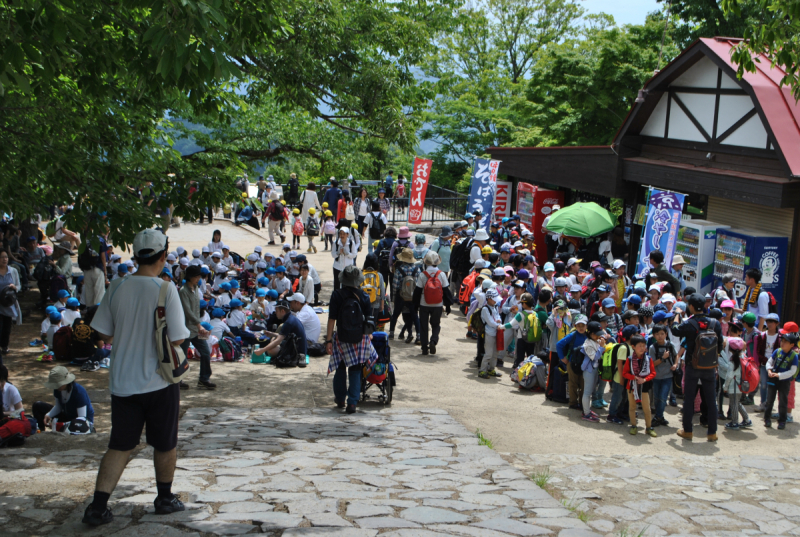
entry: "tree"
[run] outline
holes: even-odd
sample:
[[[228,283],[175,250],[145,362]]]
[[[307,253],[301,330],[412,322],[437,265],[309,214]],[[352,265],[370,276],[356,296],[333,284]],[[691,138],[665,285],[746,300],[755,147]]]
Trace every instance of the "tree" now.
[[[739,17],[750,11],[757,11],[761,18],[748,18],[748,23],[743,34],[745,40],[737,46],[732,55],[732,60],[738,64],[738,73],[741,78],[745,71],[756,72],[756,64],[762,62],[762,57],[774,67],[779,68],[785,73],[779,84],[791,87],[792,93],[796,100],[800,100],[800,44],[797,37],[800,33],[800,3],[793,0],[722,0],[722,6],[726,14]]]
[[[758,7],[753,0],[743,0],[739,13],[724,10],[719,0],[658,0],[669,4],[670,12],[677,20],[671,36],[680,49],[684,49],[697,39],[703,37],[712,37],[721,36],[738,38],[743,37],[746,30],[751,24],[764,20],[765,12]]]

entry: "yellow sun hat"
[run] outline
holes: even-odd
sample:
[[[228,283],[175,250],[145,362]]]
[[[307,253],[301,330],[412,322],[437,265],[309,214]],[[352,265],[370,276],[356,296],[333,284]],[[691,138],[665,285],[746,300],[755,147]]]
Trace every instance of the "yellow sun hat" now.
[[[328,202],[323,202],[322,207],[322,208],[327,209],[329,206]]]
[[[300,210],[298,208],[294,208],[296,209],[293,209],[292,213],[296,215],[299,215],[300,214]]]
[[[481,251],[483,255],[484,254],[491,254],[493,251],[492,247],[487,245],[488,246],[484,246]]]
[[[310,215],[315,215],[316,211],[316,209],[314,208],[310,208],[308,212],[309,212]]]

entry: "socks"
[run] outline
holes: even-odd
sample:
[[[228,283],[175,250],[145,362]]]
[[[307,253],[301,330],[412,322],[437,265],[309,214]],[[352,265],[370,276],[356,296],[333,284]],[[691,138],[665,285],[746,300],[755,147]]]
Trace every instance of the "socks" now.
[[[92,504],[95,510],[101,512],[101,513],[106,511],[108,502],[110,498],[110,494],[105,492],[95,491],[93,500]]]
[[[164,498],[171,499],[172,497],[171,488],[172,482],[164,483],[156,482],[156,486],[158,495],[158,498]]]

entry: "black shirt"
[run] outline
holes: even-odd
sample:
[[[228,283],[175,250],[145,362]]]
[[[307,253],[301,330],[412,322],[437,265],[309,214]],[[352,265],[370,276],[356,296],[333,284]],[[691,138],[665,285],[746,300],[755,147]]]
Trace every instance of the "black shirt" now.
[[[719,354],[722,350],[724,346],[720,322],[702,315],[695,315],[679,324],[674,323],[671,330],[673,335],[681,338],[685,338],[686,342],[686,356],[690,357],[685,362],[687,367],[691,367],[693,353],[695,348],[695,341],[698,334],[701,330],[706,328],[708,323],[712,321],[715,323],[713,328],[717,335],[718,341],[717,345]]]
[[[371,304],[368,295],[359,289],[345,287],[345,288],[336,290],[332,293],[329,305],[329,319],[339,320],[339,311],[343,304],[345,299],[353,294],[357,294],[360,302],[362,312],[366,316],[370,314],[371,310]]]

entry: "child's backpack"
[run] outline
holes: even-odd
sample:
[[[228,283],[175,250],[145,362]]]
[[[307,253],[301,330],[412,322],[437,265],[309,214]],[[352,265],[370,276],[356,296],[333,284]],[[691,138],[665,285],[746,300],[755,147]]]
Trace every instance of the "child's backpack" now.
[[[317,219],[314,217],[309,217],[306,224],[306,234],[310,237],[314,237],[319,235],[319,225]]]
[[[707,319],[704,321],[693,320],[698,328],[692,360],[692,367],[699,370],[703,370],[716,369],[718,365],[718,337],[714,329],[716,320],[712,319]]]
[[[612,382],[616,369],[619,352],[621,347],[626,344],[623,343],[613,344],[614,343],[606,345],[600,364],[600,379],[607,382]]]
[[[759,365],[757,361],[751,357],[742,355],[740,358],[741,376],[741,383],[740,388],[742,393],[746,394],[754,392],[759,388],[760,378]]]
[[[234,339],[230,337],[224,337],[220,340],[219,345],[220,351],[222,355],[223,361],[230,362],[239,362],[242,358],[242,349],[240,344]]]
[[[334,221],[332,220],[327,220],[324,224],[324,233],[328,235],[334,235],[336,231],[336,225]]]
[[[375,308],[380,294],[380,278],[378,272],[371,269],[367,269],[363,271],[364,280],[361,285],[361,290],[365,292],[369,298],[372,306]]]
[[[452,250],[451,255],[450,265],[452,269],[459,273],[466,274],[471,270],[472,266],[470,262],[470,251],[474,243],[473,238],[468,238],[456,244]]]
[[[72,325],[72,333],[70,349],[70,358],[75,362],[80,362],[83,360],[94,357],[97,349],[94,336],[95,332],[87,322],[81,318],[77,318]]]
[[[302,222],[300,218],[296,217],[292,229],[293,235],[297,236],[301,236],[302,235],[304,231],[304,227]]]
[[[422,273],[428,278],[423,288],[424,297],[427,304],[440,304],[443,300],[443,290],[439,275],[443,271],[437,270],[435,274],[432,275],[426,271]]]
[[[414,291],[416,287],[416,282],[414,276],[411,274],[406,274],[402,279],[400,284],[400,288],[399,295],[403,300],[407,302],[412,302],[413,298]]]
[[[54,274],[49,282],[49,296],[51,301],[56,301],[58,298],[58,292],[61,290],[65,290],[69,291],[69,286],[66,277],[62,275]]]
[[[471,316],[468,324],[472,331],[478,335],[481,335],[485,333],[485,324],[481,317],[481,314],[484,308],[482,308],[475,311]]]
[[[522,362],[515,372],[512,372],[512,381],[516,382],[520,388],[527,389],[538,389],[538,391],[544,391],[547,383],[546,368],[541,359],[536,356],[531,356]]]
[[[54,358],[57,360],[70,360],[70,349],[72,345],[72,328],[68,326],[61,326],[53,335],[53,346],[52,350],[54,354]]]
[[[369,235],[372,240],[377,240],[382,238],[386,228],[386,225],[383,221],[381,213],[379,211],[377,217],[375,211],[371,215],[371,221],[369,227]]]
[[[523,313],[525,318],[527,342],[532,343],[539,342],[542,337],[542,330],[540,321],[538,315],[534,312],[527,314]]]
[[[461,288],[460,289],[458,299],[461,304],[468,304],[469,302],[475,287],[475,282],[478,275],[477,272],[473,272],[462,280]]]
[[[357,344],[363,340],[364,332],[365,315],[362,311],[358,293],[352,290],[345,291],[341,290],[346,293],[340,311],[339,317],[337,321],[337,336],[339,341],[344,343]]]

